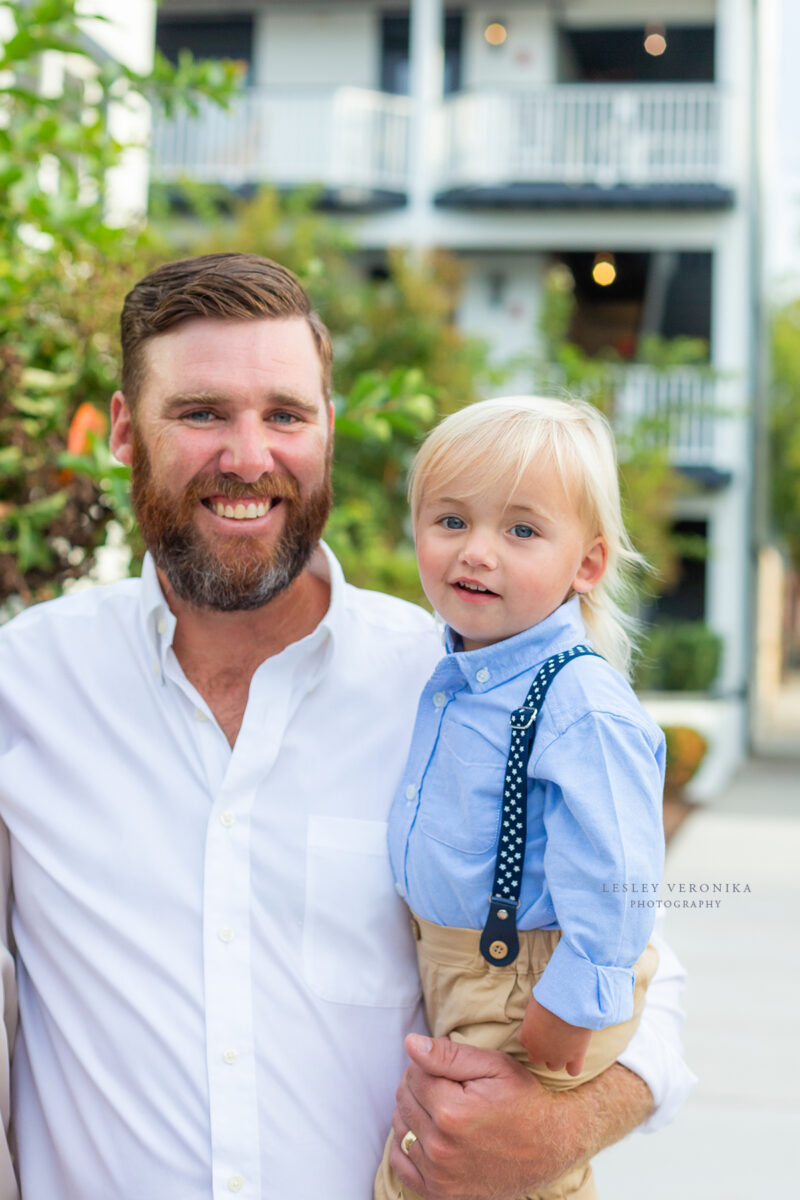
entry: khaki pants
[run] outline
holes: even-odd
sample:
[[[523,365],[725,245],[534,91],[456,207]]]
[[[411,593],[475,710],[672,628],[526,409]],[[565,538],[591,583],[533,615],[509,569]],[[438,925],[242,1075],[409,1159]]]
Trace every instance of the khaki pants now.
[[[629,1021],[592,1033],[583,1072],[577,1077],[531,1064],[517,1036],[534,985],[542,974],[561,935],[559,931],[532,930],[519,932],[520,951],[516,960],[508,966],[489,965],[479,951],[480,931],[443,927],[412,916],[427,1020],[431,1034],[510,1054],[529,1070],[549,1090],[563,1090],[575,1087],[597,1075],[613,1063],[631,1039],[641,1015],[646,989],[657,967],[657,951],[649,945],[635,967],[634,1013]],[[523,1200],[596,1200],[597,1195],[588,1161],[573,1167],[565,1176]],[[374,1200],[419,1200],[416,1194],[406,1189],[389,1165],[390,1134],[376,1180]]]

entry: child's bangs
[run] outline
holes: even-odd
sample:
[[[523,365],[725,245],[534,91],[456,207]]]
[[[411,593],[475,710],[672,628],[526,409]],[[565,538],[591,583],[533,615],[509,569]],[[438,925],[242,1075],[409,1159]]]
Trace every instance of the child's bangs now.
[[[409,488],[413,516],[417,513],[425,493],[432,487],[445,490],[457,479],[459,495],[471,498],[502,484],[511,498],[530,465],[537,460],[558,461],[546,423],[532,418],[532,413],[488,411],[490,402],[483,408],[479,404],[445,420],[429,437],[413,464]]]

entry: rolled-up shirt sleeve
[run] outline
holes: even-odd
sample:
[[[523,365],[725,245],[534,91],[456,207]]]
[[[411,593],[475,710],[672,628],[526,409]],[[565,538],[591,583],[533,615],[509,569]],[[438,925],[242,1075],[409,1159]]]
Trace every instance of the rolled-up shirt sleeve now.
[[[544,855],[544,873],[562,936],[534,993],[538,1002],[570,1024],[595,1030],[630,1019],[633,1009],[633,966],[645,948],[653,928],[656,893],[663,869],[663,744],[634,721],[601,712],[590,712],[573,722],[532,761],[531,772],[545,786],[544,815],[547,843]]]

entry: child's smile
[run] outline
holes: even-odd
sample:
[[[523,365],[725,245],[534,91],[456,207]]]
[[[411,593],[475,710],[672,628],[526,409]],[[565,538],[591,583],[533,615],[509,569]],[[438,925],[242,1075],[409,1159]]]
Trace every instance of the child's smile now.
[[[435,609],[462,638],[465,649],[474,649],[508,638],[542,621],[564,602],[571,591],[587,592],[601,578],[607,561],[604,539],[588,535],[574,499],[568,494],[556,469],[548,462],[531,464],[512,493],[511,480],[502,480],[476,495],[458,479],[439,487],[433,479],[425,488],[416,525],[416,541],[420,576],[425,593]]]

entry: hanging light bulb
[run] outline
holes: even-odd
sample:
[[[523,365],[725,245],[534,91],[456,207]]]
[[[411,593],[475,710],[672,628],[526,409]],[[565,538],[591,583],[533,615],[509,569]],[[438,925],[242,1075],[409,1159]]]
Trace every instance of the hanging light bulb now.
[[[614,253],[606,252],[598,252],[595,256],[592,271],[592,278],[597,285],[603,287],[607,287],[614,283],[617,275]]]
[[[645,51],[650,55],[656,57],[660,56],[667,50],[667,44],[665,28],[663,24],[650,24],[646,26],[644,44]]]

